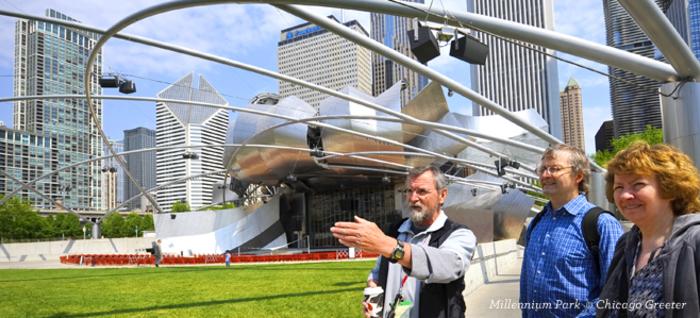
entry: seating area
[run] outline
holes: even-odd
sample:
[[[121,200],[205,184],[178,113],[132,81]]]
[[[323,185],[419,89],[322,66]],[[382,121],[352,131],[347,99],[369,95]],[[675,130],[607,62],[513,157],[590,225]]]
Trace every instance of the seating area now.
[[[93,266],[148,265],[154,263],[154,257],[149,254],[74,254],[60,256],[60,263],[67,264]],[[290,254],[264,255],[231,255],[231,263],[283,262],[315,261],[326,260],[340,260],[349,258],[349,254],[347,250],[340,250],[336,251],[330,251]],[[205,255],[184,256],[176,255],[164,255],[161,261],[161,265],[191,265],[225,263],[225,256],[222,254],[209,254]],[[355,258],[374,258],[378,256],[377,254],[358,251],[355,254]]]

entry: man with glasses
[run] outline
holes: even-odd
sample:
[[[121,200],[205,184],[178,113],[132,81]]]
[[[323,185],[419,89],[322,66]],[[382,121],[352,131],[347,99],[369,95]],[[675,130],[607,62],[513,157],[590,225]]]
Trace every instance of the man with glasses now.
[[[595,317],[595,305],[605,281],[616,243],[623,231],[618,221],[609,213],[605,213],[587,200],[588,184],[587,180],[590,174],[590,164],[585,154],[578,148],[566,145],[557,145],[547,149],[543,155],[537,170],[543,193],[550,200],[539,214],[530,224],[525,235],[526,246],[522,265],[520,285],[520,299],[523,317]],[[594,239],[587,235],[586,224],[591,224]]]
[[[390,227],[386,234],[375,224],[356,216],[354,222],[337,222],[330,230],[342,245],[361,249],[366,252],[381,254],[367,280],[367,287],[381,286],[384,291],[383,317],[405,317],[399,314],[404,309],[407,317],[455,318],[464,317],[466,308],[462,292],[465,288],[464,275],[470,263],[476,244],[476,239],[473,233],[464,226],[449,220],[441,208],[448,194],[446,177],[437,168],[429,166],[412,169],[407,178],[407,203],[411,213],[409,218]],[[364,317],[370,317],[370,308],[368,303],[363,303]]]

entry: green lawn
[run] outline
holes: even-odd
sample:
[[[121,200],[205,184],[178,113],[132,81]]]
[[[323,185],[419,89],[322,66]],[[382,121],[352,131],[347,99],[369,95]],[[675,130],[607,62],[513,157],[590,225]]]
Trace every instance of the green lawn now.
[[[237,265],[227,269],[222,266],[212,267],[174,267],[148,268],[20,270],[0,270],[0,317],[345,317],[361,317],[361,306],[362,292],[368,272],[374,264],[370,261],[354,262],[256,265]]]

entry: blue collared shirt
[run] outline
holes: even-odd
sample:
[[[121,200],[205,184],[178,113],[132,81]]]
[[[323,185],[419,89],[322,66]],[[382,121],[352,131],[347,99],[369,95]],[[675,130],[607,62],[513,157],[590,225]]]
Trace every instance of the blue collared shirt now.
[[[612,260],[616,243],[623,232],[621,225],[614,217],[606,213],[601,214],[598,220],[597,228],[600,235],[600,264],[596,266],[583,237],[582,228],[583,217],[594,205],[588,202],[585,196],[581,194],[554,212],[550,201],[541,213],[545,213],[529,235],[529,239],[525,250],[521,273],[520,288],[520,299],[523,317],[595,317],[595,303],[605,282],[608,269]]]

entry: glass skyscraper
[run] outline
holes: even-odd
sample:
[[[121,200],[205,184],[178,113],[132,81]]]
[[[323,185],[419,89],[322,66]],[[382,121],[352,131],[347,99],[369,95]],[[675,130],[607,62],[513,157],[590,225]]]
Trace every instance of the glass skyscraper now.
[[[35,179],[57,168],[58,164],[55,153],[52,149],[51,139],[26,132],[0,126],[0,169],[11,177],[0,174],[0,194],[6,194],[22,187],[16,180],[25,182]],[[30,189],[22,189],[15,196],[31,202],[35,207],[43,209],[50,209],[55,206]],[[49,195],[53,189],[57,188],[57,175],[52,175],[31,185],[37,190]],[[59,196],[52,199],[60,199]]]
[[[84,73],[87,59],[96,42],[96,34],[39,21],[20,19],[16,22],[15,43],[15,65],[14,96],[69,94],[84,94]],[[85,99],[42,100],[16,102],[14,108],[14,128],[52,141],[43,145],[50,146],[60,167],[94,158],[102,155],[102,144],[96,127],[90,117]],[[59,172],[56,177],[56,182],[44,191],[55,199],[62,199],[66,207],[79,211],[98,210],[102,208],[100,170],[100,162],[93,162]],[[94,94],[102,94],[97,82],[97,77],[101,72],[102,58],[100,53],[93,68],[91,80]],[[46,16],[73,22],[78,21],[52,9],[46,9]],[[98,122],[102,120],[102,105],[99,100],[94,104]]]
[[[688,43],[696,58],[700,58],[700,0],[666,0],[662,2],[662,8],[668,18],[685,41]]]
[[[156,186],[156,151],[129,154],[124,156],[129,171],[137,182],[146,190]],[[125,152],[147,148],[152,148],[156,146],[156,134],[155,130],[142,127],[138,127],[130,130],[125,130],[123,143]],[[123,184],[124,200],[127,200],[139,194],[138,188],[126,178]],[[146,210],[141,205],[142,200],[135,200],[128,203],[127,207],[131,210],[139,209]]]
[[[647,125],[659,128],[661,127],[661,119],[660,100],[656,89],[659,87],[659,83],[654,80],[640,76],[630,72],[609,66],[609,73],[614,76],[626,80],[625,82],[619,80],[609,79],[614,131],[616,137],[643,131]],[[656,53],[656,47],[624,9],[617,0],[603,0],[606,29],[607,45],[646,57],[661,59]],[[657,0],[657,4],[663,7],[661,1]]]

